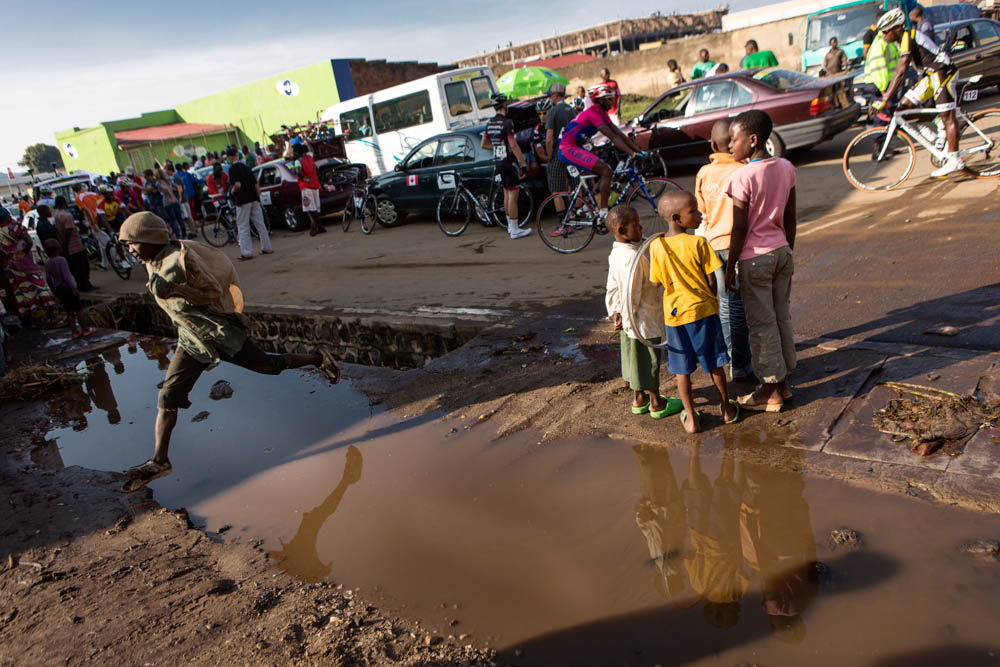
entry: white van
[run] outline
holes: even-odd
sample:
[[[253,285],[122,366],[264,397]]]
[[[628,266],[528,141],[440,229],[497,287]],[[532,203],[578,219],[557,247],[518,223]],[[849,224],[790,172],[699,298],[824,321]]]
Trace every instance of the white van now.
[[[484,123],[495,115],[489,99],[498,89],[492,72],[489,67],[474,67],[443,72],[335,104],[324,111],[320,119],[335,123],[338,133],[347,136],[346,149],[348,159],[353,163],[367,164],[373,176],[392,170],[416,144],[432,136],[460,128]]]

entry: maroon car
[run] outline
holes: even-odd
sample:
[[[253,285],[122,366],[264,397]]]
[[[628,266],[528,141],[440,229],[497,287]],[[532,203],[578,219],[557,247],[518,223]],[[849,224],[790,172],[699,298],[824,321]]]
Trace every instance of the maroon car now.
[[[719,119],[730,118],[748,109],[759,109],[768,113],[773,120],[774,130],[767,144],[768,153],[782,157],[787,149],[810,147],[827,140],[851,126],[859,116],[860,106],[852,100],[852,76],[817,78],[803,73],[777,68],[754,70],[744,70],[691,81],[667,91],[623,129],[635,132],[639,146],[645,150],[658,150],[667,162],[693,158],[704,159],[710,152],[710,135],[713,124]]]
[[[253,169],[261,189],[261,200],[272,222],[283,222],[291,231],[299,231],[308,228],[309,224],[308,218],[302,213],[301,196],[297,176],[286,164],[284,160],[278,159],[263,164]],[[336,158],[316,159],[317,174],[320,184],[321,215],[341,210],[359,179],[361,170],[350,163]]]

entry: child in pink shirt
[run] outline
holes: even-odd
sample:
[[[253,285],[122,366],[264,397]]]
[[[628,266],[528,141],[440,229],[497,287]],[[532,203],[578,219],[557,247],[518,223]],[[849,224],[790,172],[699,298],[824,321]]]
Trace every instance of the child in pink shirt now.
[[[737,398],[741,407],[772,412],[780,411],[785,401],[791,398],[786,376],[795,368],[796,360],[790,312],[790,293],[794,266],[792,253],[796,230],[795,167],[785,159],[769,157],[764,145],[772,130],[772,121],[764,111],[752,110],[737,115],[730,128],[730,152],[737,161],[749,160],[748,164],[733,173],[726,190],[733,202],[733,225],[726,275],[726,289],[734,289],[738,269],[740,293],[745,306],[754,372],[761,384],[752,393]]]

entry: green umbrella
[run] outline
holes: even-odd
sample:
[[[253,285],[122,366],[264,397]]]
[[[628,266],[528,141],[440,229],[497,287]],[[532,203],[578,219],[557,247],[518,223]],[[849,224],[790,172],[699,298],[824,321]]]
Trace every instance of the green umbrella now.
[[[569,83],[567,78],[550,69],[542,67],[521,67],[503,74],[497,81],[499,91],[504,93],[511,97],[516,99],[535,96],[544,93],[552,83],[561,83],[565,85]]]

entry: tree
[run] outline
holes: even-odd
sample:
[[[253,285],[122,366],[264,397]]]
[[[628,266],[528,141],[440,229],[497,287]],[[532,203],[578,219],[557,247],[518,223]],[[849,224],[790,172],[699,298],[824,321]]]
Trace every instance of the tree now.
[[[30,146],[25,150],[24,157],[17,163],[21,166],[32,169],[36,173],[42,173],[51,171],[53,161],[57,168],[64,169],[63,161],[59,149],[54,146],[41,143]]]

